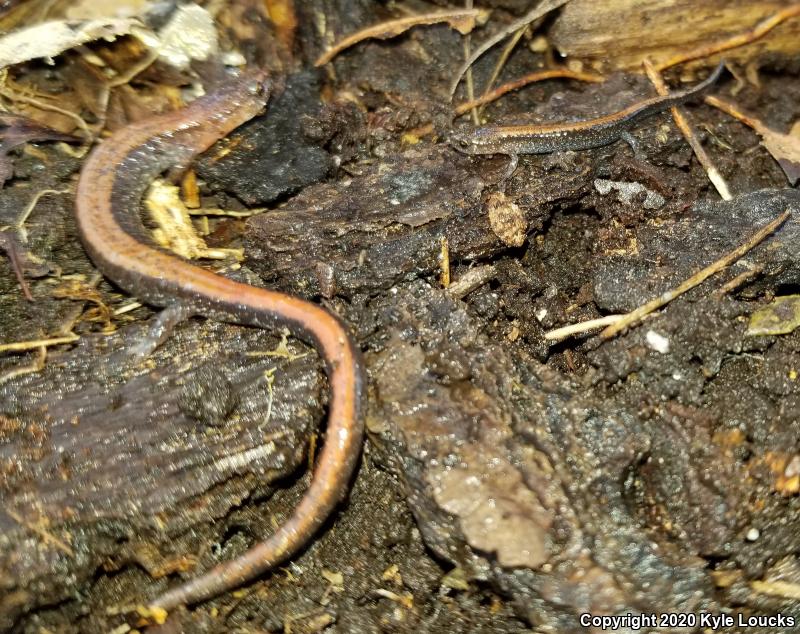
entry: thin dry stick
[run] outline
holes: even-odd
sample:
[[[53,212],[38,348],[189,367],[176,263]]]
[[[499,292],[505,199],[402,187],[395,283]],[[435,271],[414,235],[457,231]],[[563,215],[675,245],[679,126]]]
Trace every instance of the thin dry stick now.
[[[526,25],[515,32],[502,52],[484,89],[482,96],[486,96],[492,89],[508,59],[529,26]],[[478,108],[479,116],[482,112],[483,108]]]
[[[488,282],[495,276],[496,270],[495,265],[485,265],[472,269],[468,270],[447,288],[447,292],[453,297],[457,299],[462,299],[475,290]]]
[[[720,52],[748,44],[762,37],[783,21],[796,16],[800,15],[800,3],[796,3],[781,10],[757,24],[754,28],[713,44],[701,46],[688,52],[678,54],[656,65],[657,70],[662,71],[670,67],[689,61],[707,57]]]
[[[38,355],[32,364],[25,366],[16,368],[0,376],[0,384],[23,375],[41,371],[45,366],[47,355],[47,349],[44,345],[38,348]]]
[[[474,97],[474,86],[472,70],[470,67],[467,72],[465,77],[468,99],[473,101]],[[471,34],[467,33],[464,38],[463,45],[464,58],[468,60],[471,50],[472,43],[471,40]],[[474,125],[477,126],[480,124],[479,116],[477,108],[472,108],[471,113]],[[473,9],[473,0],[465,0],[465,9]]]
[[[778,162],[790,182],[794,184],[798,177],[797,167],[800,162],[800,147],[797,137],[791,133],[783,133],[769,127],[757,118],[742,111],[734,104],[712,95],[705,98],[705,103],[717,108],[753,129],[762,138],[762,144],[772,157]]]
[[[388,39],[401,34],[414,26],[427,25],[446,22],[453,28],[464,34],[470,32],[476,24],[483,24],[488,17],[489,12],[482,9],[470,9],[464,10],[446,11],[413,16],[385,22],[365,28],[339,41],[319,57],[315,62],[315,66],[319,67],[329,62],[340,52],[366,39]]]
[[[624,316],[621,320],[602,331],[600,335],[602,339],[609,339],[626,328],[638,322],[645,316],[670,302],[701,283],[709,277],[725,268],[751,250],[776,230],[792,216],[791,212],[787,209],[781,215],[757,232],[751,239],[720,259],[696,273],[675,288],[650,301]]]
[[[136,300],[132,302],[124,305],[119,308],[115,309],[112,313],[113,316],[118,316],[123,315],[127,313],[142,307],[144,305]]]
[[[508,36],[520,29],[525,27],[533,21],[566,4],[569,0],[544,0],[540,4],[521,18],[512,23],[477,48],[457,71],[453,81],[450,87],[450,93],[451,99],[454,94],[458,85],[467,69],[486,52]]]
[[[80,338],[77,335],[73,334],[68,336],[48,339],[36,340],[19,342],[4,344],[0,344],[0,353],[5,352],[16,352],[25,351],[38,348],[75,342]]]
[[[603,317],[568,325],[551,330],[544,334],[544,339],[550,341],[560,341],[576,334],[582,334],[589,331],[614,324],[625,317],[625,315],[609,315]]]
[[[698,160],[704,168],[710,180],[723,200],[730,200],[732,196],[724,179],[719,171],[703,148],[682,111],[678,106],[671,107],[671,113],[676,124],[683,135],[692,148]],[[646,73],[660,95],[668,95],[668,90],[662,78],[649,60],[645,60],[644,65]]]
[[[138,75],[148,68],[158,59],[160,55],[158,51],[152,51],[139,62],[107,82],[107,87],[111,89],[125,85],[131,81]]]
[[[512,81],[508,82],[485,94],[475,99],[464,102],[454,108],[454,119],[462,116],[474,108],[481,106],[496,100],[507,93],[521,88],[529,84],[549,79],[561,78],[594,83],[602,83],[606,78],[601,75],[571,70],[565,67],[561,68],[532,72]],[[408,133],[418,137],[433,133],[434,129],[433,124],[426,124],[410,131]]]
[[[32,532],[41,537],[43,541],[54,546],[71,557],[74,556],[73,550],[67,543],[48,531],[42,526],[37,525],[27,521],[19,514],[12,509],[6,508],[6,513],[22,526],[24,526]]]
[[[18,247],[12,235],[5,230],[5,228],[0,228],[0,251],[5,251],[21,289],[26,300],[30,302],[35,301],[25,278]]]
[[[714,292],[713,297],[720,298],[735,289],[749,279],[758,275],[762,272],[764,267],[762,265],[758,265],[750,269],[739,274]]]
[[[447,289],[450,285],[450,264],[449,243],[446,236],[441,236],[441,248],[439,257],[441,269],[440,270],[440,282],[443,288]]]
[[[125,72],[118,75],[104,84],[99,103],[99,110],[101,114],[95,126],[95,131],[90,141],[94,142],[104,129],[106,124],[108,112],[108,108],[111,95],[113,89],[126,85],[131,81],[139,74],[151,66],[159,58],[159,52],[155,50],[149,53],[144,59],[130,68]]]
[[[16,93],[6,87],[0,89],[0,95],[1,95],[12,101],[25,103],[33,106],[39,109],[50,111],[66,116],[74,121],[84,134],[86,138],[90,138],[91,134],[90,130],[84,119],[77,114],[73,112],[48,103],[31,97]]]
[[[471,68],[467,71],[465,79],[467,88],[467,94],[470,101],[474,101],[474,85],[472,71]],[[464,55],[466,59],[469,56],[471,48],[471,35],[466,35],[464,41]],[[470,109],[474,125],[476,126],[480,125],[480,120],[478,110],[476,107]]]
[[[761,122],[745,113],[732,103],[713,95],[709,95],[704,98],[704,102],[711,106],[715,107],[757,131],[764,127]]]
[[[571,70],[565,67],[556,69],[532,72],[512,81],[506,83],[493,90],[486,92],[477,99],[459,104],[455,109],[455,115],[460,116],[470,109],[476,106],[482,106],[497,99],[506,93],[516,90],[528,84],[552,78],[563,78],[594,83],[602,83],[606,78],[601,75]]]
[[[27,232],[24,226],[33,211],[43,196],[48,194],[57,195],[66,194],[70,193],[70,189],[66,188],[61,190],[51,189],[43,189],[36,192],[29,203],[20,214],[15,223],[14,226],[23,242],[27,242]]]

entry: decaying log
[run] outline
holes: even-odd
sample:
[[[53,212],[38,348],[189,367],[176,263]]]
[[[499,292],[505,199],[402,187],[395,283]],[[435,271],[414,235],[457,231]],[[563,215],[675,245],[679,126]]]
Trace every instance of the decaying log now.
[[[753,28],[762,20],[787,7],[788,3],[783,0],[709,0],[702,2],[691,0],[573,0],[565,5],[551,32],[552,43],[565,56],[586,61],[593,67],[611,70],[620,69],[640,70],[643,59],[650,58],[657,64],[678,53],[720,40]],[[716,64],[721,58],[741,62],[769,55],[790,61],[800,50],[800,17],[795,17],[779,25],[765,37],[743,47],[729,50],[720,55],[701,60],[704,66]]]
[[[123,352],[142,332],[142,325],[130,326],[110,336],[87,336],[72,351],[49,359],[43,372],[18,378],[0,386],[0,500],[0,632],[10,627],[21,615],[41,605],[50,605],[82,594],[98,568],[109,572],[134,562],[165,583],[167,574],[193,571],[216,558],[206,548],[225,534],[225,516],[242,502],[270,494],[270,483],[294,471],[308,447],[308,435],[322,417],[324,378],[313,351],[294,359],[278,356],[245,356],[246,352],[274,350],[278,339],[259,330],[230,327],[209,321],[200,325],[187,323],[151,357],[140,364]],[[254,534],[271,532],[269,522],[250,527]],[[131,597],[119,597],[117,605],[125,605]]]

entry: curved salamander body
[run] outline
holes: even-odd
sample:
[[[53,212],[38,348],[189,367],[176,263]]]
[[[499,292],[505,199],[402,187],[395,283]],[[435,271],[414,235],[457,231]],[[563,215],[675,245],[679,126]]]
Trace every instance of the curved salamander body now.
[[[310,487],[292,515],[268,540],[259,544],[235,560],[229,561],[157,598],[152,606],[167,609],[208,598],[234,587],[275,566],[300,549],[319,528],[346,492],[360,452],[363,434],[362,410],[365,381],[360,351],[339,319],[319,306],[285,294],[235,282],[204,269],[152,245],[139,216],[141,199],[151,180],[167,169],[178,168],[263,110],[270,86],[263,73],[250,73],[195,101],[182,110],[162,115],[125,127],[100,144],[86,160],[79,179],[76,201],[76,217],[81,238],[92,260],[106,276],[145,302],[160,306],[179,305],[191,314],[263,328],[287,327],[293,334],[314,344],[324,359],[331,391],[327,437]]]

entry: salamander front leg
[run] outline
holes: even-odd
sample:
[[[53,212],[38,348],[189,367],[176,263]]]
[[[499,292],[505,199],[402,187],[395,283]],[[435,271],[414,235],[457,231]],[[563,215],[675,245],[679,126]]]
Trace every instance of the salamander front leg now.
[[[641,146],[639,141],[630,131],[624,130],[626,131],[621,132],[620,137],[624,142],[628,144],[634,153],[634,157],[638,160],[643,160],[643,154],[641,150]]]
[[[148,356],[160,345],[165,341],[172,332],[176,325],[197,313],[183,303],[175,303],[166,307],[156,316],[147,333],[141,340],[135,343],[126,352],[137,359],[142,359]]]
[[[509,158],[509,162],[506,167],[504,175],[502,180],[506,180],[510,178],[516,170],[518,166],[519,161],[519,157],[517,153],[509,153],[505,155]]]

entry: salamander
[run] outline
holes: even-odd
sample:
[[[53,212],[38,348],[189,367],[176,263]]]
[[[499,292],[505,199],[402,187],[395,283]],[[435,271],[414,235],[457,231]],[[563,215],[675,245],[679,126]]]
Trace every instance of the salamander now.
[[[271,83],[263,71],[246,73],[181,109],[126,126],[99,144],[84,163],[77,186],[76,205],[77,224],[84,247],[101,273],[145,303],[166,308],[155,330],[164,330],[174,318],[194,315],[266,329],[287,328],[294,335],[313,344],[324,360],[331,394],[326,439],[309,488],[289,519],[267,539],[233,560],[219,564],[211,570],[172,589],[154,600],[151,606],[168,610],[182,604],[194,603],[232,589],[286,560],[307,543],[346,493],[362,447],[365,376],[361,352],[342,321],[324,308],[290,295],[233,281],[193,264],[154,245],[140,217],[141,200],[150,182],[162,172],[184,169],[195,156],[265,109]]]
[[[719,79],[725,66],[722,61],[707,79],[687,89],[666,95],[649,98],[614,113],[586,121],[543,124],[496,126],[488,126],[451,134],[449,141],[454,148],[464,153],[473,155],[492,154],[505,154],[514,157],[520,154],[539,154],[570,150],[585,150],[613,143],[623,137],[629,128],[643,119],[690,100],[706,91]]]

